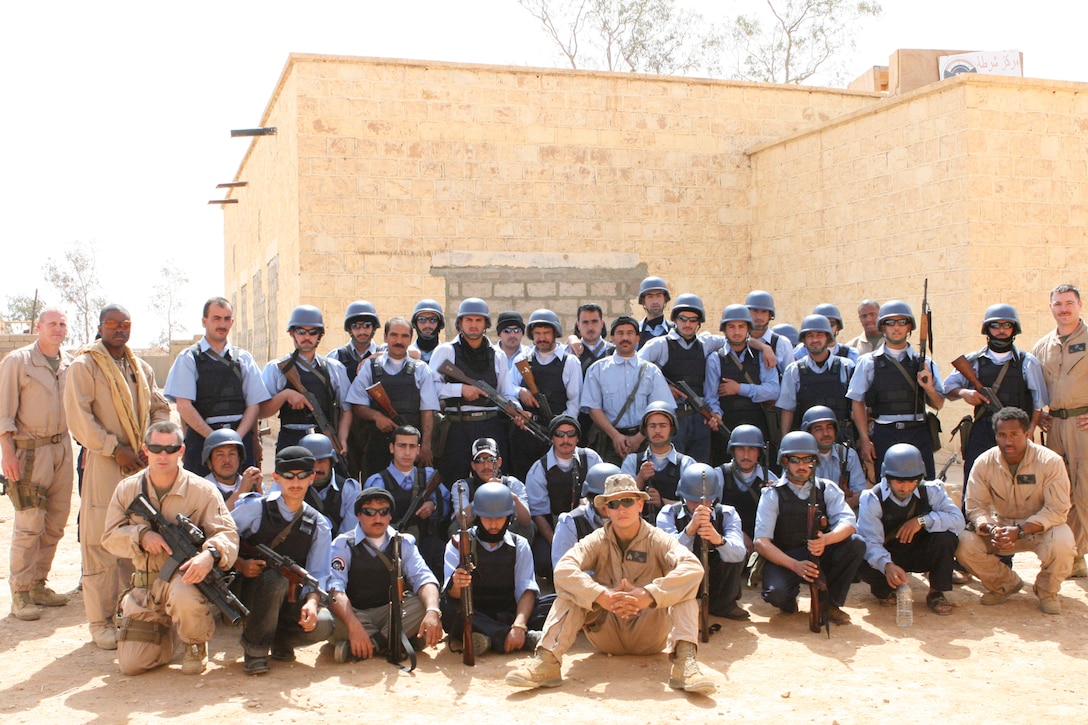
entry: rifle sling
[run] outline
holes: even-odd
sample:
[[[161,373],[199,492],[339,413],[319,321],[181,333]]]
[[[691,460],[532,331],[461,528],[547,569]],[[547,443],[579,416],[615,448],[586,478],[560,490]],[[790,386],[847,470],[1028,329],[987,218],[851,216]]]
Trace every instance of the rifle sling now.
[[[615,419],[611,421],[611,425],[615,428],[630,406],[634,399],[641,385],[645,369],[648,363],[642,360],[639,365],[636,380],[636,384],[627,398]]]

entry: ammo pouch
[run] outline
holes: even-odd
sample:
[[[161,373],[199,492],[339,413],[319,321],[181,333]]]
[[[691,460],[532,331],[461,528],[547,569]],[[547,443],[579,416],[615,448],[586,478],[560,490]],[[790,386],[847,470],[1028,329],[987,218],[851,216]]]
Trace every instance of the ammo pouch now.
[[[25,448],[26,452],[23,462],[23,475],[19,481],[11,481],[5,478],[4,492],[10,497],[13,507],[17,512],[37,507],[44,510],[47,506],[47,499],[44,488],[31,482],[35,458],[35,450],[36,446],[23,444],[16,442],[17,448]]]
[[[438,411],[434,411],[431,442],[432,456],[437,459],[442,456],[445,448],[449,430],[452,421],[444,414]]]
[[[941,450],[942,445],[940,436],[941,430],[941,426],[940,421],[937,415],[927,411],[925,420],[930,436],[933,453]]]
[[[959,446],[961,458],[967,460],[967,451],[969,444],[972,431],[976,421],[972,415],[966,415],[961,420],[953,432],[953,437],[958,433],[960,437],[960,444]]]
[[[142,642],[160,646],[166,633],[163,626],[158,623],[136,619],[130,616],[124,616],[123,612],[125,600],[136,586],[131,586],[124,590],[118,599],[114,619],[114,623],[117,629],[117,641]]]

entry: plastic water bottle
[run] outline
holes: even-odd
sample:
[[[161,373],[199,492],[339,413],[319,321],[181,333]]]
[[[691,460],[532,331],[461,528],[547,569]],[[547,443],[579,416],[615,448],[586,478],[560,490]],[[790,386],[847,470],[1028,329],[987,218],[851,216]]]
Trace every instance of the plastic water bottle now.
[[[896,622],[899,627],[911,627],[913,623],[913,598],[912,591],[909,585],[905,583],[898,586],[896,592]]]

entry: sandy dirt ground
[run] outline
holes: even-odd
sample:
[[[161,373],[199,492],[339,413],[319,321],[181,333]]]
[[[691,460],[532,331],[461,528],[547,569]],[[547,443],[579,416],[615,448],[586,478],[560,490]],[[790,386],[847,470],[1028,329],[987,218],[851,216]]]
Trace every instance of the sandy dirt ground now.
[[[864,585],[855,583],[846,607],[854,624],[832,627],[831,639],[807,631],[807,595],[802,594],[801,614],[783,615],[761,601],[756,591],[747,589],[741,602],[753,615],[747,624],[721,620],[722,628],[698,653],[703,668],[715,672],[721,686],[714,697],[687,695],[667,688],[667,657],[612,657],[593,652],[582,637],[563,663],[564,686],[556,690],[524,691],[507,688],[502,679],[518,656],[488,653],[471,669],[443,646],[420,653],[418,670],[408,675],[382,659],[338,666],[328,645],[299,650],[295,664],[273,663],[272,673],[257,678],[243,675],[238,629],[220,626],[209,646],[210,665],[202,677],[181,676],[179,656],[171,666],[133,678],[118,673],[114,653],[98,650],[89,640],[78,590],[79,561],[74,506],[68,534],[62,541],[51,584],[59,591],[70,592],[69,606],[46,610],[40,621],[24,622],[11,618],[8,586],[0,587],[0,715],[10,723],[299,722],[305,721],[374,722],[382,718],[406,723],[475,722],[589,722],[611,717],[623,723],[706,722],[723,718],[757,722],[871,723],[909,720],[965,722],[1004,720],[1027,723],[1088,720],[1082,692],[1087,671],[1088,580],[1068,580],[1061,589],[1062,615],[1044,616],[1030,591],[1039,561],[1031,554],[1016,555],[1015,568],[1029,585],[1004,605],[986,608],[977,602],[983,588],[975,580],[951,593],[955,613],[941,618],[924,608],[925,580],[914,576],[915,615],[913,628],[897,628],[894,609],[877,606]],[[12,508],[6,497],[0,504],[0,578],[7,579]],[[954,469],[949,484],[958,488],[959,477]]]

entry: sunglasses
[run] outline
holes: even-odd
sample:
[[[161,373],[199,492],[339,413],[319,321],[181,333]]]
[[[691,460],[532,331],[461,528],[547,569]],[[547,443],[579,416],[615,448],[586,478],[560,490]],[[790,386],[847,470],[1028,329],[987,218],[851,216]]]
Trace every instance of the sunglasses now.
[[[883,326],[909,326],[912,324],[910,320],[906,318],[898,318],[894,319],[888,319],[883,322]]]
[[[522,328],[515,326],[505,327],[500,330],[500,333],[510,334],[517,333],[521,333],[523,332]]]
[[[378,509],[366,507],[362,507],[360,510],[361,514],[368,517],[383,517],[391,515],[391,507],[385,507]]]
[[[577,438],[579,433],[575,430],[558,430],[552,433],[552,437],[563,438]]]
[[[297,334],[304,336],[318,336],[322,334],[323,330],[319,328],[295,328],[294,331]]]
[[[119,329],[127,331],[131,329],[131,321],[124,321],[108,320],[100,323],[100,326],[109,330],[115,330]]]
[[[351,323],[350,327],[352,330],[365,329],[373,329],[375,325],[370,321],[356,321]]]
[[[416,317],[416,323],[425,323],[436,324],[440,322],[440,318],[437,316],[427,316],[421,315]]]
[[[624,497],[624,498],[608,501],[606,505],[608,509],[617,510],[622,507],[625,508],[629,508],[633,506],[638,499],[630,497]]]
[[[314,471],[310,470],[311,471],[284,472],[277,474],[281,477],[288,480],[296,479],[301,480],[305,480],[314,475]]]
[[[160,453],[175,454],[183,447],[179,444],[162,445],[157,444],[145,444],[148,451],[153,454],[162,454]]]
[[[484,456],[479,456],[472,461],[475,463],[495,463],[498,459],[495,457],[486,455]]]
[[[790,455],[786,457],[788,463],[796,465],[798,464],[809,465],[815,465],[817,461],[817,457],[813,456],[796,456]]]
[[[988,324],[989,329],[1012,329],[1015,327],[1015,323],[1008,321],[996,321]]]
[[[695,323],[699,322],[699,318],[696,316],[692,316],[678,315],[676,318],[677,321],[685,323]]]

